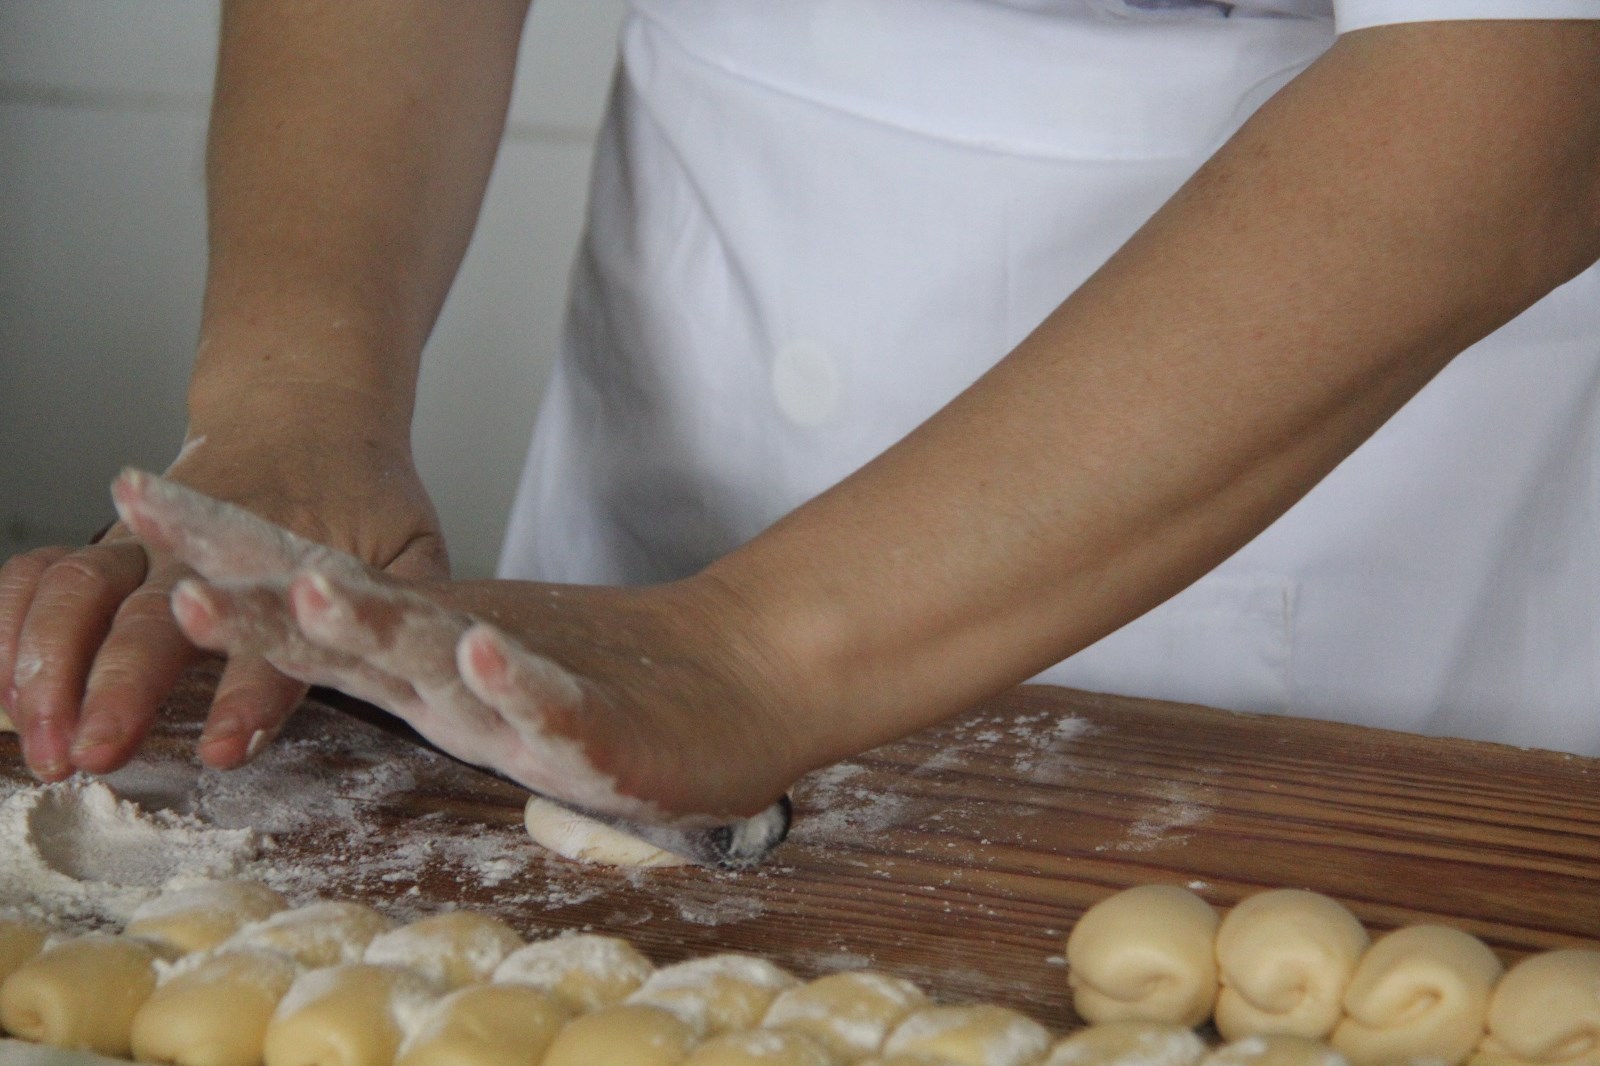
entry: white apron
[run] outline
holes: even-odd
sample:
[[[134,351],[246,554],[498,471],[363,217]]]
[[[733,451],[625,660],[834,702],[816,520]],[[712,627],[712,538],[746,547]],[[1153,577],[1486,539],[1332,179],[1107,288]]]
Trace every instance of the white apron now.
[[[692,574],[884,450],[978,377],[1092,272],[1259,105],[1332,42],[1329,18],[1225,17],[1217,5],[1115,0],[636,0],[596,164],[589,227],[576,269],[565,352],[550,384],[508,533],[502,576],[585,583],[647,584]],[[1270,529],[1195,586],[1040,678],[1095,690],[1600,754],[1600,273],[1593,269],[1457,360],[1372,439]],[[1316,0],[1278,0],[1278,11],[1316,8]]]

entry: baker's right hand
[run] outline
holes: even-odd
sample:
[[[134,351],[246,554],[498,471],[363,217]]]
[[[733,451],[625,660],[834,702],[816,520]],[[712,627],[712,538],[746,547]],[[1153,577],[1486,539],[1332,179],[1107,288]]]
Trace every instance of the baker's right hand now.
[[[170,612],[170,591],[190,571],[168,556],[151,553],[119,523],[91,546],[45,547],[13,557],[0,568],[0,704],[10,712],[31,771],[42,781],[61,780],[77,770],[104,774],[129,761],[179,676],[202,656],[177,627]],[[446,577],[449,563],[436,515],[414,467],[403,430],[358,425],[332,407],[323,412],[304,407],[293,418],[239,417],[234,426],[197,428],[168,472],[171,479],[245,508],[316,541],[338,548],[398,577]],[[276,733],[305,692],[305,685],[277,672],[262,659],[240,656],[226,664],[198,745],[202,761],[219,769],[240,765]]]

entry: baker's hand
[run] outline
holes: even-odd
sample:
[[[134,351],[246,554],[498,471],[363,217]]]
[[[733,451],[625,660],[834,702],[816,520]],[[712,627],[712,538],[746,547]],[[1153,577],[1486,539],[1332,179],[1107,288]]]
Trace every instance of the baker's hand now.
[[[541,793],[638,822],[717,824],[761,811],[806,769],[798,721],[788,710],[776,664],[757,636],[759,629],[727,591],[698,579],[649,589],[590,588],[505,581],[413,582],[377,572],[352,556],[306,541],[241,510],[148,475],[131,472],[120,477],[114,491],[123,520],[153,549],[181,559],[201,576],[176,586],[172,612],[195,644],[234,655],[261,655],[287,676],[340,689],[395,713],[447,753],[500,772]]]
[[[169,605],[170,591],[190,570],[166,551],[149,551],[121,522],[95,544],[83,548],[48,547],[14,557],[0,567],[0,701],[14,719],[30,769],[43,781],[60,780],[76,770],[107,773],[130,759],[178,677],[202,655],[174,624]],[[249,424],[235,438],[215,430],[184,447],[169,476],[226,497],[401,575],[438,577],[447,572],[446,554],[436,518],[402,444],[391,448],[342,427],[321,431],[316,439],[292,427]],[[304,682],[283,675],[247,651],[229,658],[199,743],[201,759],[217,768],[238,765],[278,729],[305,692]],[[330,440],[329,433],[348,434],[350,439]]]

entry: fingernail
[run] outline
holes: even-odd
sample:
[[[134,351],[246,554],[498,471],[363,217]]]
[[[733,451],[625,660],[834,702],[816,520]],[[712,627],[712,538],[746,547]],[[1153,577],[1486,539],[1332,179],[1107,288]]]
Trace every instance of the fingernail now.
[[[30,770],[38,778],[45,781],[54,780],[66,776],[70,769],[65,738],[46,722],[35,723],[24,739],[24,756]]]
[[[267,744],[271,738],[267,731],[259,729],[253,732],[245,748],[244,757],[245,762],[252,761]]]

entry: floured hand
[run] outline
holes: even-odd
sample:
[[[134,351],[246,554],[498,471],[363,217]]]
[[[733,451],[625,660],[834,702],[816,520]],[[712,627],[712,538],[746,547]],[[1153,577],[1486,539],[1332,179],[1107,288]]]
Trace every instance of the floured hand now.
[[[123,519],[148,545],[182,560],[200,576],[178,584],[171,602],[180,627],[197,645],[233,655],[255,654],[301,682],[336,687],[398,715],[446,752],[500,772],[537,791],[590,809],[638,821],[709,824],[756,813],[806,769],[797,723],[787,713],[751,619],[713,584],[692,581],[646,589],[589,588],[505,581],[451,582],[398,581],[343,553],[309,542],[244,511],[146,474],[129,472],[113,489]]]

